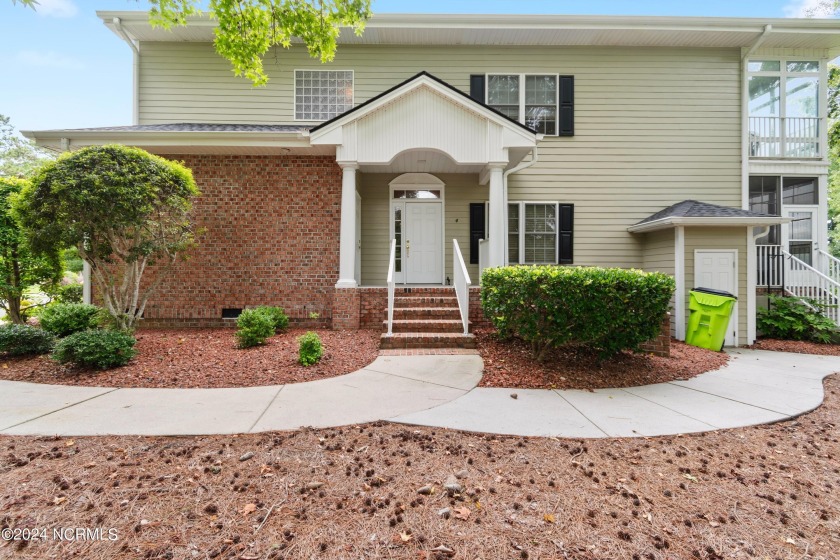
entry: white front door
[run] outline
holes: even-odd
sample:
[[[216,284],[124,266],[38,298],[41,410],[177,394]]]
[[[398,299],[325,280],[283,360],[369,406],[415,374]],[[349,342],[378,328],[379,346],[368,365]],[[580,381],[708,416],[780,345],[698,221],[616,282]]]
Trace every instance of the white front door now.
[[[442,257],[442,204],[438,202],[415,202],[405,201],[405,222],[404,257],[405,283],[431,283],[443,284]]]
[[[782,226],[782,243],[784,248],[795,257],[811,266],[815,266],[815,253],[818,245],[816,228],[818,211],[818,206],[792,205],[784,208],[783,213],[785,217],[791,218],[792,222]]]
[[[695,250],[695,265],[694,288],[706,288],[729,292],[737,297],[737,258],[738,254],[737,250]],[[738,306],[737,301],[730,320],[729,326],[724,344],[728,346],[735,346],[737,342],[737,328]]]

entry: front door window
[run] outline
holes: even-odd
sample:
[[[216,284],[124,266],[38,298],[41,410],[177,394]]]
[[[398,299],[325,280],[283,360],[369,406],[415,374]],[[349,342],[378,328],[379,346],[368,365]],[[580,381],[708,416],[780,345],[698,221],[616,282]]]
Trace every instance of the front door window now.
[[[786,209],[785,214],[792,220],[787,229],[788,230],[787,249],[790,254],[809,265],[813,267],[814,257],[814,250],[816,243],[815,227],[816,221],[817,209],[800,206]]]

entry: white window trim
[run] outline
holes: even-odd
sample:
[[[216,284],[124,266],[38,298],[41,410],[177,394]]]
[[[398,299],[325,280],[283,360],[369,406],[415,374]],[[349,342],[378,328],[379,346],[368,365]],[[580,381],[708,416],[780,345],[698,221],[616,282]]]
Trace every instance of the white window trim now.
[[[824,59],[819,59],[803,57],[782,58],[776,57],[755,57],[747,60],[747,70],[750,63],[758,62],[779,61],[780,65],[780,71],[747,71],[747,85],[751,77],[780,77],[779,118],[786,118],[786,79],[799,77],[818,78],[818,105],[816,118],[825,119],[827,108],[827,101],[823,97],[827,84],[824,84],[824,70],[826,64]],[[786,70],[788,62],[818,62],[818,70],[811,72],[790,72]],[[754,116],[749,113],[749,97],[747,93],[747,112],[749,117]]]
[[[489,78],[492,76],[518,76],[520,85],[519,90],[519,111],[518,122],[525,125],[525,78],[528,76],[554,76],[556,81],[555,104],[555,132],[552,134],[543,134],[546,136],[559,136],[560,122],[560,108],[559,104],[560,82],[560,74],[551,72],[531,72],[527,73],[517,72],[494,72],[485,74],[485,97],[484,102],[486,106],[493,107],[488,103],[489,95]]]
[[[560,208],[561,204],[566,204],[558,201],[536,201],[528,200],[526,201],[519,201],[509,202],[506,209],[505,232],[505,250],[506,248],[505,261],[508,264],[533,265],[559,265],[560,235],[559,227],[560,225]],[[556,230],[555,231],[555,253],[553,262],[547,262],[531,263],[525,262],[525,205],[554,205],[555,209]],[[518,243],[519,263],[513,263],[509,261],[508,240],[507,212],[512,204],[518,206]]]
[[[297,72],[351,72],[352,87],[350,109],[352,109],[356,106],[355,97],[355,71],[351,69],[329,68],[331,69],[319,68],[295,68],[293,71],[292,105],[293,121],[298,122],[325,122],[335,117],[324,120],[302,119],[297,119]]]

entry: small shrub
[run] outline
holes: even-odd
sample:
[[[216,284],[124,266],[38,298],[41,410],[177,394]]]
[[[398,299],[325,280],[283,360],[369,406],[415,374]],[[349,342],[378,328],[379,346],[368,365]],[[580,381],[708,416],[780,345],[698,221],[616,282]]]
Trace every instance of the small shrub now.
[[[42,328],[58,337],[62,337],[98,327],[100,319],[100,308],[93,305],[78,303],[58,303],[47,307],[41,312],[39,317]]]
[[[317,333],[310,331],[298,338],[299,346],[299,363],[305,366],[309,366],[318,362],[321,358],[323,354],[323,345],[319,336]]]
[[[260,308],[244,309],[236,320],[237,328],[236,336],[238,340],[238,344],[240,348],[246,348],[264,344],[267,339],[275,334],[275,323],[273,317]]]
[[[484,313],[503,337],[514,335],[530,343],[533,356],[543,362],[551,349],[568,344],[577,344],[598,351],[603,359],[624,350],[637,350],[641,344],[657,336],[675,288],[674,279],[665,274],[615,268],[543,266],[510,266],[487,269],[482,274],[481,302]]]
[[[69,335],[57,343],[51,357],[55,360],[62,363],[69,363],[79,366],[105,369],[125,365],[137,354],[134,348],[136,341],[134,337],[126,333],[110,330],[87,330]]]
[[[49,353],[52,349],[55,341],[54,335],[39,328],[28,325],[21,325],[12,324],[0,326],[0,351],[9,356],[30,355],[36,355]]]
[[[757,313],[757,327],[764,335],[774,338],[829,343],[837,333],[837,328],[833,321],[822,314],[826,306],[814,300],[789,297],[770,296],[768,309],[759,309]]]
[[[279,331],[285,329],[289,323],[289,318],[285,313],[284,309],[280,307],[260,306],[254,309],[268,316],[274,325],[275,331]]]
[[[56,300],[60,303],[70,303],[81,304],[83,301],[83,288],[82,284],[72,283],[74,284],[65,284],[60,286],[55,294]]]

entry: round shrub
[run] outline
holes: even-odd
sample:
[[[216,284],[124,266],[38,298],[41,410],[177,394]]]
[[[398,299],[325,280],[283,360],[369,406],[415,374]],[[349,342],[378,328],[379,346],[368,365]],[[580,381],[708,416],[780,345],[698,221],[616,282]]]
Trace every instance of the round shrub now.
[[[276,332],[285,329],[289,323],[289,319],[282,307],[259,306],[255,309],[269,317],[273,324]]]
[[[76,283],[61,285],[57,291],[56,298],[60,303],[77,304],[81,304],[83,301],[83,285]]]
[[[298,338],[299,346],[299,363],[305,366],[313,365],[319,361],[323,354],[323,347],[321,339],[317,333],[310,331]]]
[[[483,312],[503,336],[515,335],[531,344],[532,353],[537,360],[544,361],[550,349],[569,344],[577,344],[596,350],[604,359],[623,350],[637,350],[641,344],[657,336],[675,289],[674,278],[662,273],[614,268],[546,266],[510,266],[486,269],[482,276],[481,300]]]
[[[54,335],[39,328],[28,325],[23,325],[11,324],[0,326],[0,352],[4,353],[9,356],[30,355],[36,355],[49,353],[52,349],[55,341]]]
[[[55,360],[62,363],[68,363],[78,366],[106,369],[127,364],[136,354],[134,347],[136,341],[134,337],[122,332],[111,330],[88,330],[72,334],[60,340],[56,345],[51,357]]]
[[[58,337],[62,337],[90,329],[95,329],[99,326],[100,314],[100,308],[93,305],[78,303],[60,303],[46,307],[39,317],[42,328]]]
[[[271,316],[267,313],[259,308],[253,308],[242,311],[236,321],[237,327],[236,338],[237,336],[239,348],[246,348],[264,344],[267,339],[275,334],[275,323]]]

